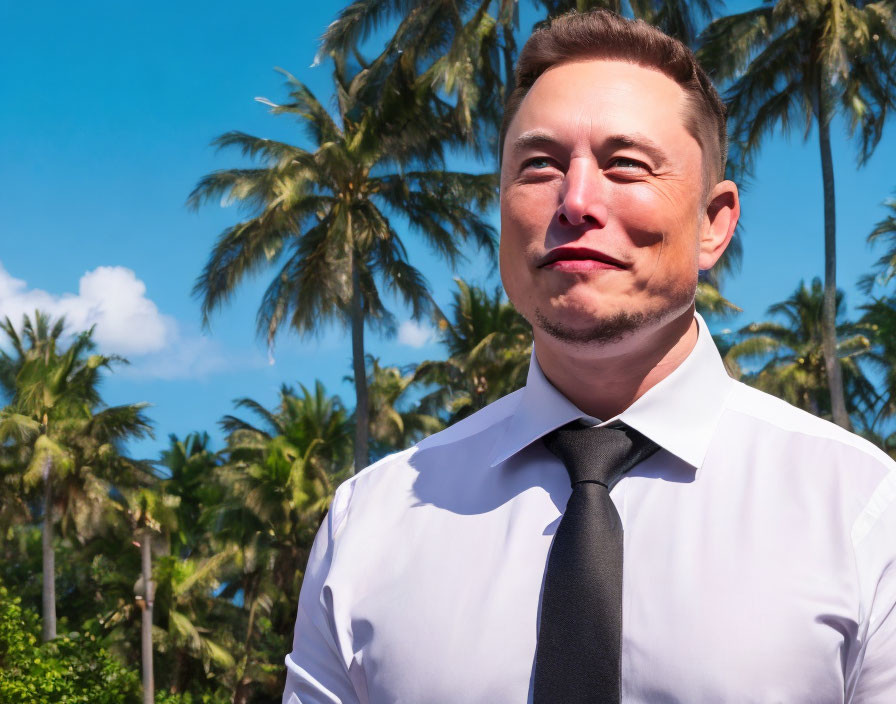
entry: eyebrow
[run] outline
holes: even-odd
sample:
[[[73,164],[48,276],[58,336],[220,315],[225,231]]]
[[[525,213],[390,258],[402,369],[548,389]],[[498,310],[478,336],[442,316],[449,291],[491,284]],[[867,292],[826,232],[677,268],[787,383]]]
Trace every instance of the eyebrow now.
[[[603,145],[613,148],[634,148],[642,150],[652,158],[657,167],[665,165],[668,159],[665,150],[657,143],[645,135],[637,132],[635,133],[611,135],[604,140]],[[560,146],[560,141],[549,132],[537,130],[532,130],[521,135],[515,139],[512,145],[512,151],[516,153],[530,149],[548,149]]]
[[[654,161],[657,167],[665,165],[667,158],[665,150],[657,143],[645,135],[640,133],[632,133],[630,134],[619,134],[610,136],[605,140],[605,144],[615,147],[637,148],[643,151],[649,155]]]
[[[525,133],[516,138],[511,146],[514,153],[530,149],[547,148],[559,146],[559,141],[549,133],[537,130],[533,130]]]

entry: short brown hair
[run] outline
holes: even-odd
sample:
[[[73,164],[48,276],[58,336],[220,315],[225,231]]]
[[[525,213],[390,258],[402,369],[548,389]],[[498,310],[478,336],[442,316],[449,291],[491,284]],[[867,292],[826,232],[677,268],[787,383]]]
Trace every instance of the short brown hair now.
[[[525,97],[537,79],[551,67],[572,61],[591,59],[605,59],[627,61],[660,71],[678,83],[684,90],[689,107],[684,125],[700,145],[703,153],[704,179],[709,187],[724,178],[728,142],[726,124],[727,111],[717,91],[689,48],[680,41],[641,20],[628,20],[610,11],[601,9],[585,13],[569,12],[554,19],[546,26],[533,33],[522,49],[515,70],[516,84],[506,103],[499,139],[499,158],[503,158],[503,150],[507,129]]]

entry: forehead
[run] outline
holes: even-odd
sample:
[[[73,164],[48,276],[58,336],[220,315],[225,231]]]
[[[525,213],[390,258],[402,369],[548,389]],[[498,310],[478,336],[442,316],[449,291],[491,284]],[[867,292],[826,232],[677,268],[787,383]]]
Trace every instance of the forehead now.
[[[512,144],[514,137],[530,130],[546,130],[558,133],[558,138],[585,133],[595,137],[600,133],[622,134],[635,132],[649,135],[655,142],[673,147],[675,143],[690,136],[685,126],[686,98],[684,90],[673,80],[659,71],[628,62],[612,60],[584,60],[560,64],[549,69],[538,78],[526,95],[508,128],[506,146]]]

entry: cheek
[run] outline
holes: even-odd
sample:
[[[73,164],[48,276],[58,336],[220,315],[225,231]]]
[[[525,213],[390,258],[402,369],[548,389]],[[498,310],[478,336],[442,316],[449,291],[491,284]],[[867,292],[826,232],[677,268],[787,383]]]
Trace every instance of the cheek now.
[[[539,189],[532,189],[522,192],[518,188],[502,194],[500,208],[501,245],[500,250],[502,263],[506,260],[524,260],[529,252],[539,250],[544,244],[545,235],[555,212],[556,207],[547,207],[543,199],[538,193]]]
[[[662,190],[646,185],[642,188],[621,189],[615,196],[614,204],[621,220],[635,245],[643,247],[654,247],[677,257],[686,254],[689,259],[697,255],[697,235],[698,219],[696,214],[697,206],[691,194],[678,192],[674,190]]]
[[[547,207],[542,189],[518,189],[511,187],[501,193],[500,212],[500,225],[499,268],[502,284],[510,300],[525,317],[529,311],[531,294],[537,281],[530,264],[540,253],[544,245],[545,235],[557,206]]]
[[[533,286],[532,275],[528,268],[520,245],[514,237],[509,234],[509,229],[502,225],[502,231],[499,249],[499,272],[501,283],[508,298],[511,302],[525,317],[528,311],[528,298],[527,293],[531,293]]]
[[[646,185],[642,188],[620,189],[614,203],[618,210],[631,243],[638,248],[637,264],[637,277],[643,287],[665,291],[677,288],[684,282],[696,279],[698,268],[697,227],[696,205],[691,194],[678,192],[674,189],[657,189]]]
[[[673,212],[681,207],[672,194],[656,188],[651,184],[627,185],[615,188],[611,194],[612,200],[609,204],[612,210],[634,232],[652,233],[654,235],[665,235],[674,219]]]
[[[501,201],[502,225],[507,225],[523,233],[530,229],[536,229],[550,222],[556,212],[558,199],[557,190],[552,184],[531,184],[525,187],[509,187],[502,195]]]

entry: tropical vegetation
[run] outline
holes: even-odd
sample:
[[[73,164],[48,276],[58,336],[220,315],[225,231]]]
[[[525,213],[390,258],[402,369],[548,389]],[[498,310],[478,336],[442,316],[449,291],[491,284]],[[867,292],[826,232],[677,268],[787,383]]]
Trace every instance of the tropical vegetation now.
[[[217,445],[205,429],[183,428],[156,458],[132,458],[128,441],[153,433],[150,411],[142,401],[109,407],[100,393],[102,379],[127,362],[120,356],[97,353],[93,330],[79,330],[40,311],[0,324],[0,702],[143,702],[260,704],[280,701],[304,563],[337,486],[364,466],[468,416],[524,384],[532,349],[530,328],[499,289],[458,278],[448,306],[440,306],[407,253],[412,237],[423,241],[446,266],[457,267],[472,255],[493,256],[496,235],[489,221],[498,194],[493,155],[502,102],[513,84],[512,66],[521,44],[520,4],[544,18],[572,8],[611,7],[660,26],[696,48],[719,82],[732,108],[733,170],[745,173],[771,131],[797,126],[817,133],[822,161],[825,272],[768,309],[768,318],[715,336],[731,375],[815,414],[851,427],[896,458],[896,200],[884,201],[885,216],[866,237],[880,259],[858,284],[864,298],[849,306],[836,283],[832,122],[842,118],[858,138],[860,162],[871,156],[896,98],[893,2],[776,1],[736,15],[721,15],[721,2],[657,0],[631,2],[470,0],[355,0],[339,11],[321,38],[319,61],[332,69],[332,102],[314,94],[301,80],[285,72],[288,94],[284,101],[260,100],[276,116],[291,117],[302,129],[290,143],[229,131],[214,142],[252,162],[202,176],[187,200],[193,209],[223,198],[243,213],[216,240],[194,288],[206,323],[213,325],[250,275],[265,274],[270,282],[258,308],[256,333],[270,344],[287,328],[307,337],[339,325],[348,332],[353,398],[347,403],[314,378],[285,379],[272,408],[248,396],[221,410]],[[400,367],[367,353],[366,335],[395,333],[395,306],[431,326],[443,354]],[[701,277],[696,305],[711,322],[728,322],[740,309],[722,293],[727,280],[736,274],[742,237],[721,264]],[[481,157],[480,171],[452,169],[459,153]]]
[[[717,81],[730,84],[725,95],[731,118],[730,129],[742,166],[747,167],[763,141],[777,126],[784,130],[800,129],[807,139],[814,126],[820,152],[824,219],[824,283],[822,335],[828,392],[833,420],[843,427],[852,428],[837,351],[836,210],[834,168],[831,144],[831,126],[834,116],[842,116],[859,141],[859,164],[866,162],[879,142],[890,110],[896,106],[893,87],[896,82],[896,26],[892,1],[868,2],[853,0],[777,0],[745,12],[721,17],[711,22],[701,37],[698,57]]]

